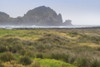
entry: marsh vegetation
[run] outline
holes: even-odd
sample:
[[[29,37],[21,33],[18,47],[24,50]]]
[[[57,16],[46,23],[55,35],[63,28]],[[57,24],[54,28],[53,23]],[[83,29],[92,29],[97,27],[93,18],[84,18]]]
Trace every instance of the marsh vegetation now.
[[[35,67],[100,67],[100,30],[98,29],[33,29],[27,30],[23,29],[19,30],[14,29],[12,30],[0,29],[0,67]]]

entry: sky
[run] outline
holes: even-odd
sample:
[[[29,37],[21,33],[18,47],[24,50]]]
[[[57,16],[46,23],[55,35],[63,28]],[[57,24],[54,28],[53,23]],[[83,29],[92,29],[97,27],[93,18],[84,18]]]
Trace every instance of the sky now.
[[[72,20],[72,24],[75,25],[100,25],[100,0],[0,0],[0,11],[3,12],[7,13],[8,14],[12,17],[14,17],[23,16],[27,11],[35,8],[41,6],[45,6],[50,7],[58,13],[61,13],[63,18],[63,22],[64,21],[68,19]]]

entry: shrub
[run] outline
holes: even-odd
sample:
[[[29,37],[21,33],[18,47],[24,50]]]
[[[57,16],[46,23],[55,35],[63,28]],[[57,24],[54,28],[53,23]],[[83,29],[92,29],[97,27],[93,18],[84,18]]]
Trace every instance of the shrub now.
[[[88,67],[89,65],[89,60],[86,58],[81,58],[83,57],[79,58],[73,63],[79,67]]]
[[[39,58],[43,59],[43,54],[37,54],[36,57]]]
[[[0,45],[0,52],[4,52],[8,51],[8,48],[3,45]]]
[[[23,49],[19,51],[19,55],[20,54],[24,56],[26,53],[26,49]]]
[[[69,35],[72,37],[74,37],[78,35],[78,33],[76,32],[69,32]]]
[[[2,62],[1,60],[0,62],[0,67],[4,67],[3,63]]]
[[[75,56],[69,56],[68,61],[69,63],[73,64],[75,62],[76,58]]]
[[[100,67],[100,62],[99,61],[95,59],[95,61],[94,59],[90,65],[90,67]]]
[[[29,56],[30,57],[35,58],[34,52],[30,50],[27,50],[25,54],[25,56]]]
[[[29,67],[41,67],[39,61],[34,61],[34,63]]]
[[[97,51],[100,51],[100,46],[98,49],[97,47]]]
[[[22,50],[22,45],[18,44],[14,44],[10,46],[9,45],[9,50],[14,53],[18,52],[18,51]]]
[[[67,61],[68,60],[67,56],[61,53],[62,54],[58,53],[52,53],[51,56],[52,59],[61,60]]]
[[[19,61],[19,63],[23,64],[24,65],[29,65],[33,62],[32,61],[28,56],[23,56],[25,57],[21,57]]]
[[[25,67],[23,65],[19,64],[15,61],[12,61],[4,63],[4,67]]]
[[[10,61],[15,59],[12,53],[10,52],[6,52],[4,53],[0,56],[0,60],[6,62],[6,61]]]

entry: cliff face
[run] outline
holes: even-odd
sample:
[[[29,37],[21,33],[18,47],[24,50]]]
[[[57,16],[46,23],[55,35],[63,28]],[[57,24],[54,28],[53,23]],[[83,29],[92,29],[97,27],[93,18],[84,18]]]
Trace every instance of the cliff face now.
[[[65,27],[65,25],[62,20],[62,15],[61,14],[57,14],[54,10],[48,7],[42,6],[40,7],[38,7],[34,9],[30,10],[22,17],[13,18],[9,17],[9,15],[5,13],[2,13],[1,11],[0,16],[0,25],[3,25],[1,24],[6,25],[30,25],[45,26],[60,26],[64,25]],[[69,22],[68,25],[70,24]],[[66,24],[67,26],[67,23]]]
[[[3,12],[0,12],[0,24],[2,25],[3,24],[7,24],[5,23],[10,21],[10,19],[9,15]]]
[[[72,25],[71,21],[72,22],[73,21],[69,20],[67,20],[61,25],[63,26]]]
[[[50,8],[48,7],[43,6],[36,8],[27,12],[24,16],[23,18],[24,22],[27,22],[25,23],[26,25],[28,21],[29,22],[32,24],[37,25],[43,25],[46,26],[44,25],[48,26],[47,25],[51,26],[56,25],[60,25],[62,23],[62,19],[61,15],[57,15],[57,13]]]

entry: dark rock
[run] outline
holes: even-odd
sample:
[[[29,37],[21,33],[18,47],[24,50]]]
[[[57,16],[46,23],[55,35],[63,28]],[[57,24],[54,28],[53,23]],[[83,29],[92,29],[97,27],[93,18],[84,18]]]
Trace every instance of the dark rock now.
[[[34,25],[45,26],[53,26],[60,25],[62,23],[62,19],[61,15],[57,15],[57,13],[55,11],[48,7],[42,6],[37,8],[36,8],[27,12],[24,16],[23,18],[24,22],[27,22],[25,23],[29,22]]]
[[[64,26],[72,25],[71,21],[72,22],[71,20],[67,20],[61,25]]]
[[[29,25],[44,26],[58,26],[65,25],[63,26],[67,25],[71,25],[71,21],[69,20],[68,20],[64,23],[63,24],[62,15],[61,14],[57,14],[54,10],[48,7],[43,6],[39,6],[41,7],[38,7],[34,9],[30,10],[22,17],[13,18],[9,17],[9,15],[5,13],[1,12],[0,13],[0,24],[9,25]]]
[[[10,21],[10,19],[9,15],[3,12],[0,12],[0,25],[6,24],[6,23]]]

